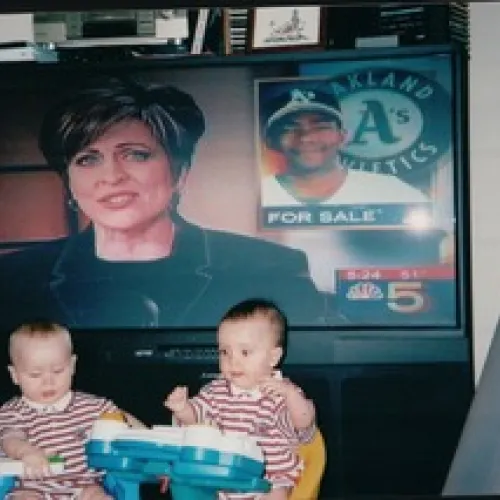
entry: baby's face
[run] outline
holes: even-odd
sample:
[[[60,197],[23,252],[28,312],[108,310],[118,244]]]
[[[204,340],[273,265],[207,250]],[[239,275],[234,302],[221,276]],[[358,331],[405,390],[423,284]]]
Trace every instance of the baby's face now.
[[[21,393],[27,398],[39,404],[52,404],[62,398],[71,388],[75,364],[75,356],[72,356],[68,345],[60,335],[46,337],[18,338],[13,354],[13,363],[9,368],[13,382],[20,387]]]
[[[262,316],[249,317],[251,318],[224,321],[219,327],[218,332],[219,364],[222,375],[234,385],[243,389],[253,389],[258,387],[265,379],[271,375],[282,354],[282,349],[276,346],[275,334],[273,328],[268,319]]]

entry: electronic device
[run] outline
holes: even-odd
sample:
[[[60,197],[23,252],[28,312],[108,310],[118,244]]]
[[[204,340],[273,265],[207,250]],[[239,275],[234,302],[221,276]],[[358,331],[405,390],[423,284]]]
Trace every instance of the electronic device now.
[[[468,2],[460,1],[420,3],[401,2],[379,2],[373,5],[334,6],[327,10],[327,46],[338,49],[349,48],[390,47],[449,43],[454,41],[468,48],[469,42],[469,9]]]
[[[6,140],[0,151],[0,180],[12,197],[5,200],[0,220],[2,249],[8,250],[41,247],[45,241],[70,236],[86,228],[85,219],[64,207],[65,192],[59,176],[45,162],[36,146],[37,125],[63,91],[101,73],[125,76],[153,85],[172,83],[191,94],[203,112],[211,135],[202,137],[196,150],[186,189],[179,204],[180,215],[202,227],[242,234],[301,252],[308,265],[311,281],[323,298],[318,316],[302,308],[304,295],[291,293],[278,278],[263,289],[253,285],[255,277],[241,273],[220,283],[220,294],[233,300],[263,294],[285,308],[292,332],[308,330],[327,344],[345,332],[352,336],[361,330],[371,337],[375,335],[413,337],[463,337],[466,322],[464,280],[461,251],[463,194],[454,186],[460,186],[463,166],[459,148],[461,131],[457,108],[460,98],[459,58],[450,47],[431,50],[365,53],[360,58],[357,51],[339,58],[327,53],[292,60],[281,54],[271,66],[266,58],[251,59],[245,64],[232,64],[230,59],[193,66],[189,60],[160,64],[92,65],[48,65],[26,68],[7,68],[0,89],[3,113],[2,135]],[[389,199],[383,189],[374,187],[369,197],[362,192],[353,201],[305,203],[264,202],[261,189],[283,169],[283,156],[266,144],[266,124],[274,105],[273,96],[289,92],[293,107],[315,92],[329,93],[337,98],[348,135],[338,154],[343,167],[375,184],[389,180],[395,188]],[[110,281],[92,283],[81,305],[89,314],[60,320],[77,329],[141,329],[162,332],[172,329],[213,329],[229,304],[227,298],[206,307],[195,301],[187,310],[180,303],[172,310],[162,308],[161,296],[147,294],[149,277],[145,275],[128,288]],[[183,288],[183,268],[174,282],[164,284],[165,294],[178,298],[190,292]],[[4,326],[25,313],[24,306],[3,315]],[[210,179],[212,188],[201,197],[195,193]],[[21,137],[13,124],[22,121],[27,124]],[[12,293],[11,283],[1,294]]]
[[[51,62],[55,62],[59,59],[57,53],[52,49],[28,42],[9,42],[7,43],[0,43],[0,62],[17,62],[22,61]]]
[[[113,10],[100,10],[77,12],[35,12],[34,17],[34,38],[37,43],[55,43],[59,46],[80,48],[91,47],[158,44],[167,41],[188,39],[188,22],[186,9],[149,10],[141,9],[134,10],[120,9]]]
[[[466,408],[470,379],[471,317],[467,218],[466,87],[464,54],[453,45],[430,46],[272,54],[241,57],[186,58],[78,64],[6,65],[0,84],[1,123],[0,186],[3,193],[0,215],[0,331],[4,336],[20,322],[36,315],[67,324],[74,336],[79,362],[75,386],[108,396],[147,422],[166,422],[162,399],[176,385],[188,385],[191,393],[217,375],[216,327],[223,313],[237,301],[258,295],[275,301],[289,318],[289,339],[284,370],[316,402],[330,455],[339,457],[325,475],[325,499],[340,494],[394,493],[393,485],[405,493],[416,484],[424,494],[441,483]],[[246,236],[254,242],[272,242],[308,264],[309,276],[322,298],[323,314],[317,315],[305,305],[305,296],[269,266],[264,288],[248,270],[255,255],[241,250],[242,268],[219,282],[218,291],[200,308],[206,289],[189,295],[190,257],[205,246],[186,242],[184,263],[176,266],[176,279],[166,279],[153,264],[116,263],[123,272],[94,281],[90,269],[77,260],[83,273],[81,286],[71,286],[70,276],[60,272],[42,287],[45,300],[57,291],[61,303],[75,297],[85,306],[73,317],[34,304],[26,293],[13,305],[10,297],[21,285],[27,292],[40,286],[42,258],[32,258],[78,237],[88,226],[88,218],[68,203],[68,192],[54,167],[47,164],[37,145],[41,120],[63,95],[94,77],[103,75],[130,79],[148,84],[172,85],[192,96],[205,116],[206,130],[196,147],[178,207],[181,217],[203,228]],[[349,176],[375,180],[364,186],[380,197],[344,203],[300,203],[265,207],[261,193],[264,181],[284,173],[284,157],[267,142],[269,127],[291,109],[318,110],[317,96],[327,93],[338,100],[338,109],[330,103],[325,128],[344,139],[338,158]],[[397,426],[408,440],[406,463],[384,447],[403,442]],[[389,190],[376,183],[390,175],[397,188]],[[413,194],[395,203],[383,197],[400,192]],[[23,258],[15,267],[5,265],[14,251]],[[11,385],[6,372],[0,386],[5,395]],[[203,281],[210,267],[201,267],[196,276]],[[264,263],[272,262],[271,253],[261,255]],[[382,432],[379,427],[384,420],[391,424]],[[287,96],[280,107],[275,98]],[[344,131],[334,128],[340,118]]]
[[[29,13],[19,13],[17,14],[0,14],[0,44],[15,42],[13,43],[28,42],[34,42],[33,14]]]
[[[81,12],[38,12],[34,14],[34,39],[38,46],[50,46],[59,60],[64,62],[111,61],[120,61],[138,59],[166,58],[190,54],[194,55],[206,53],[219,54],[223,52],[223,22],[222,9],[198,9],[136,10],[116,10]]]

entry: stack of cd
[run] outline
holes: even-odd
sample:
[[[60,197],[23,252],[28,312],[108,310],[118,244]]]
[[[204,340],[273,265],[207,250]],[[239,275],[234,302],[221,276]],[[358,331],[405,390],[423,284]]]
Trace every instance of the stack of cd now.
[[[247,46],[247,39],[249,30],[248,28],[249,10],[244,8],[228,8],[226,11],[226,32],[225,36],[226,54],[241,54],[246,52]]]

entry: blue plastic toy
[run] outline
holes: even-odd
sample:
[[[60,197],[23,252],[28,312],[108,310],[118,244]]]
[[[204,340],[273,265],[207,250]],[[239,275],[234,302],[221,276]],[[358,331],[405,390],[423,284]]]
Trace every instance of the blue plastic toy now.
[[[140,483],[158,482],[161,477],[168,476],[170,491],[174,500],[216,500],[218,490],[230,490],[244,492],[267,492],[270,488],[269,483],[263,479],[264,465],[261,451],[247,436],[235,435],[225,435],[213,427],[193,426],[184,428],[163,426],[148,430],[124,429],[109,432],[113,424],[101,424],[109,427],[105,432],[95,431],[86,447],[89,466],[106,471],[104,486],[111,495],[118,500],[139,500]]]
[[[4,499],[7,495],[15,486],[18,478],[23,475],[24,466],[21,460],[14,460],[4,457],[0,457],[0,499]],[[49,462],[52,473],[62,473],[64,469],[64,462],[61,457],[55,456],[49,458]]]
[[[16,480],[16,476],[11,475],[7,475],[3,476],[4,475],[0,476],[0,498],[5,498],[9,492],[15,485]]]

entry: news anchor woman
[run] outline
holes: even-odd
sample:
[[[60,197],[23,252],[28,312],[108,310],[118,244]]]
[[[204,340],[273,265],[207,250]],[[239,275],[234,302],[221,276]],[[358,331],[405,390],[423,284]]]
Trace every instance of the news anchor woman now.
[[[66,187],[71,206],[76,207],[88,222],[82,230],[64,239],[45,243],[33,249],[18,252],[0,258],[0,302],[8,319],[15,324],[33,317],[46,317],[74,328],[206,326],[215,325],[227,308],[240,300],[256,296],[272,299],[283,309],[290,322],[301,325],[319,324],[325,321],[326,298],[317,291],[309,276],[306,258],[302,252],[254,238],[201,228],[183,219],[177,209],[196,146],[205,129],[204,115],[191,96],[172,86],[151,86],[113,77],[102,77],[63,97],[44,117],[39,137],[39,146],[48,164],[60,174]]]

